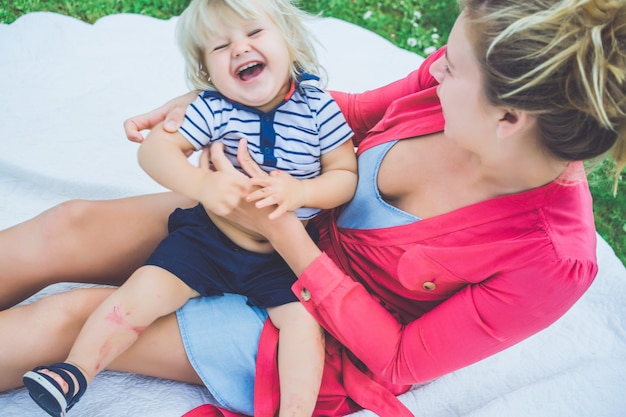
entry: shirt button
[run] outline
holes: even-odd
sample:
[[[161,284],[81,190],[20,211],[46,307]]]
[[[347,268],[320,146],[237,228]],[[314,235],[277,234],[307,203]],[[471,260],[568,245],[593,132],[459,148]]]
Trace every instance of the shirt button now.
[[[422,283],[422,288],[427,291],[431,291],[435,290],[437,286],[434,282],[429,281]]]
[[[306,302],[307,300],[308,302],[311,298],[311,294],[310,292],[307,288],[303,288],[300,294],[301,295],[301,299]]]

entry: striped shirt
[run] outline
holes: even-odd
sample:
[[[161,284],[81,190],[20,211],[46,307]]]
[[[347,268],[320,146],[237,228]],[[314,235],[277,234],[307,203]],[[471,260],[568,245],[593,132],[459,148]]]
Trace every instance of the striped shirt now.
[[[179,130],[188,141],[198,150],[217,141],[223,142],[226,155],[236,168],[241,169],[236,159],[238,142],[243,138],[247,139],[249,150],[254,160],[267,172],[277,169],[288,173],[298,179],[306,179],[318,176],[321,172],[320,156],[336,148],[352,137],[353,133],[347,124],[338,106],[329,94],[315,86],[307,84],[297,83],[293,93],[275,108],[266,113],[229,100],[216,91],[202,91],[188,109],[183,124]],[[297,210],[298,217],[302,219],[312,218],[320,209],[307,208]]]

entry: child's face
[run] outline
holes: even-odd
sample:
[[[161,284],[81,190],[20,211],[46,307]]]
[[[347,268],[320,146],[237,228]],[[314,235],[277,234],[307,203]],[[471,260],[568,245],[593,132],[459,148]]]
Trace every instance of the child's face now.
[[[284,97],[290,86],[289,68],[292,61],[284,36],[265,13],[261,13],[258,18],[251,20],[244,20],[233,12],[229,11],[221,15],[227,18],[215,23],[215,34],[207,39],[205,58],[205,64],[212,82],[218,91],[233,101],[265,111],[275,107]]]

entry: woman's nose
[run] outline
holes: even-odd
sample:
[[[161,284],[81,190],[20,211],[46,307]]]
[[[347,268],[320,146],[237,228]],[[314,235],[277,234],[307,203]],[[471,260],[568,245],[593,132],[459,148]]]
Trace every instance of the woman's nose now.
[[[444,75],[443,64],[443,57],[441,57],[432,63],[429,69],[430,74],[431,74],[440,84],[442,80]]]

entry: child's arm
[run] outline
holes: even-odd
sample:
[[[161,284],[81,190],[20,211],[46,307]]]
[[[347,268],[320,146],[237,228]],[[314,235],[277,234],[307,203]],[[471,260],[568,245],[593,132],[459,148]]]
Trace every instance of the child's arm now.
[[[194,166],[188,161],[187,156],[194,149],[191,143],[178,132],[172,133],[166,132],[161,123],[153,128],[146,139],[141,143],[138,153],[139,164],[145,172],[161,185],[173,191],[202,203],[206,209],[220,215],[228,214],[232,206],[237,204],[248,187],[247,177],[234,169],[230,172],[214,172]]]
[[[334,208],[349,201],[354,194],[357,182],[357,163],[352,141],[348,140],[333,150],[322,155],[321,159],[322,171],[320,176],[310,179],[298,180],[283,171],[272,171],[268,177],[252,179],[252,183],[262,188],[248,195],[248,201],[255,201],[258,208],[273,205],[279,206],[270,214],[270,218],[276,218],[287,211],[292,211],[301,207],[311,207],[323,209]]]

